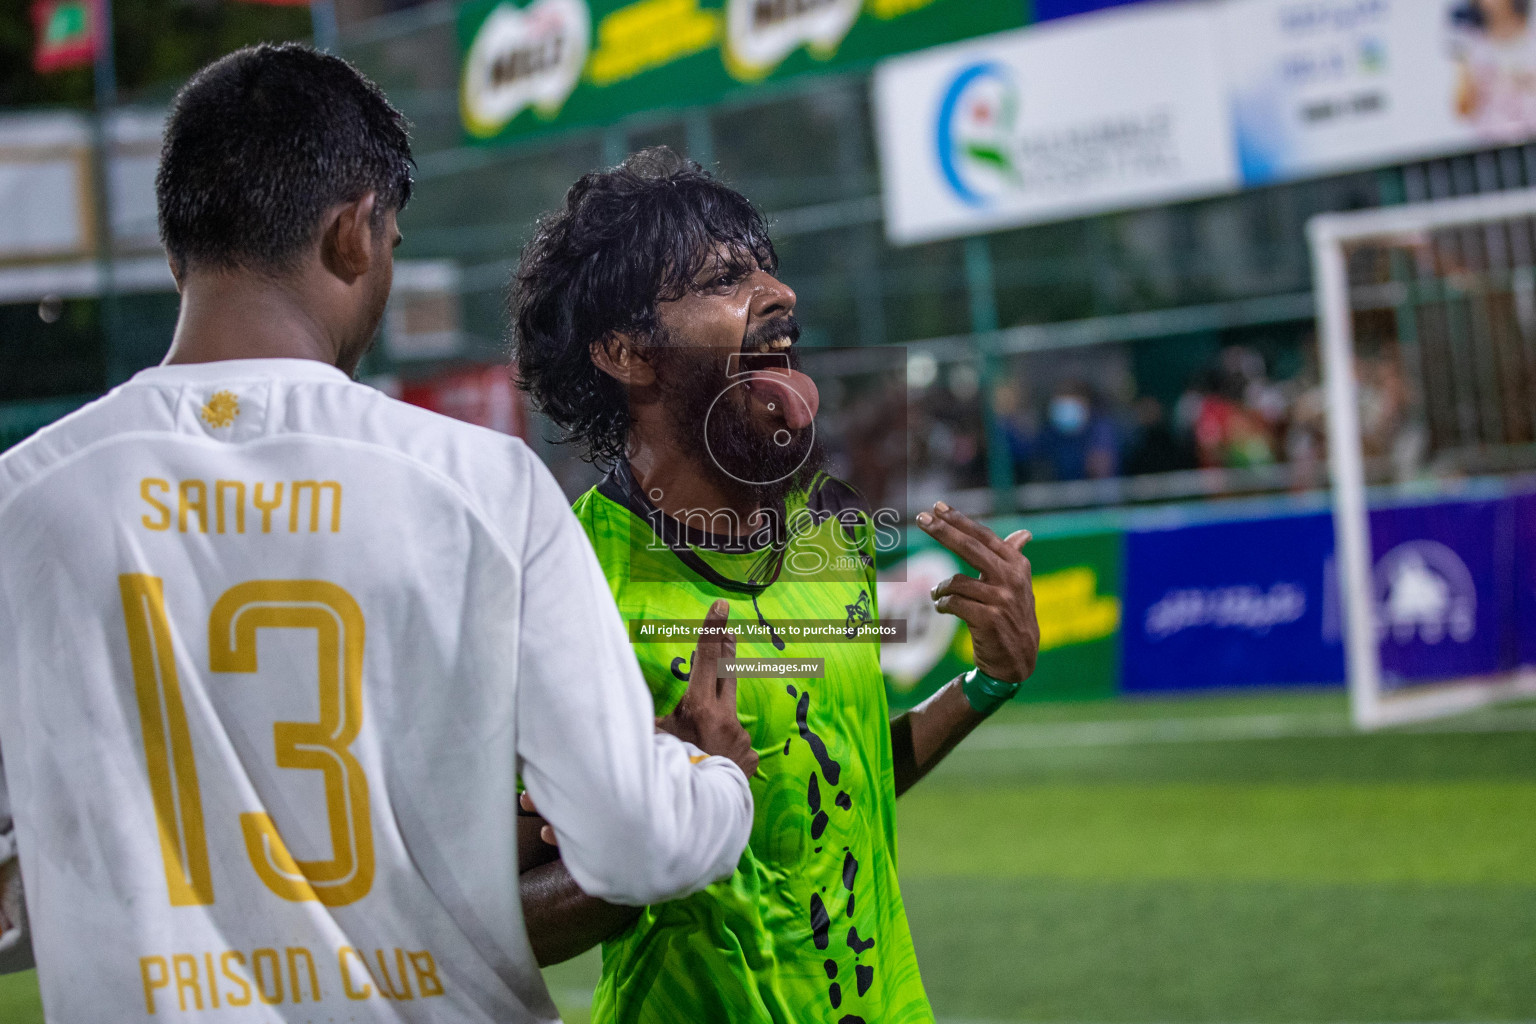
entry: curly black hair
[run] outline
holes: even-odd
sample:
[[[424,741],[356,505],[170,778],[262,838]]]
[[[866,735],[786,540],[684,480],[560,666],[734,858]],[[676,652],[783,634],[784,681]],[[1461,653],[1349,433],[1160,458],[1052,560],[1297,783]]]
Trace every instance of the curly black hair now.
[[[768,273],[777,272],[777,260],[762,213],[745,197],[664,146],[638,152],[616,167],[583,175],[568,191],[562,208],[542,218],[524,251],[510,287],[511,346],[521,386],[535,406],[562,430],[561,442],[580,443],[587,461],[610,463],[623,459],[630,420],[624,387],[592,363],[591,345],[619,332],[648,343],[657,339],[657,303],[683,296],[706,266],[723,258],[729,263],[753,261]]]

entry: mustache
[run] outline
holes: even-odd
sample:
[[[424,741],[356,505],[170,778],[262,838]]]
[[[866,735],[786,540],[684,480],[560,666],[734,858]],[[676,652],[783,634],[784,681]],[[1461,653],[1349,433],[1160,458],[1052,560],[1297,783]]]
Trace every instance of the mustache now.
[[[744,338],[743,348],[751,348],[784,338],[788,339],[792,344],[798,341],[801,331],[800,325],[792,314],[788,314],[754,327]]]

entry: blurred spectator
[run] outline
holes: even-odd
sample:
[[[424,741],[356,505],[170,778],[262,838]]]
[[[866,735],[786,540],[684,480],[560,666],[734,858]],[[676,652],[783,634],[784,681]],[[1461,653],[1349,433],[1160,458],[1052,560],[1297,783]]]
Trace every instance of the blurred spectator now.
[[[1284,486],[1306,491],[1327,485],[1327,409],[1314,342],[1302,334],[1292,349],[1265,354],[1250,344],[1227,345],[1192,375],[1188,388],[1173,408],[1138,387],[1127,349],[1107,350],[1093,361],[1079,353],[1053,361],[1048,353],[1019,356],[991,389],[992,408],[1018,484],[1043,484],[1176,473],[1193,469],[1238,470],[1285,466],[1286,473],[1236,474],[1205,480],[1190,496],[1228,487],[1238,490]],[[913,360],[920,371],[878,388],[861,387],[849,408],[841,443],[847,450],[837,467],[879,505],[894,502],[912,508],[988,484],[985,432],[975,364],[962,360],[943,364]],[[1385,342],[1356,361],[1362,440],[1372,479],[1407,479],[1422,473],[1427,439],[1395,345]],[[908,502],[901,502],[901,457],[907,457]],[[1048,488],[1028,499],[1050,505],[1057,499]],[[1167,494],[1182,495],[1187,484],[1169,480]],[[1272,380],[1273,365],[1292,367],[1288,376]],[[901,436],[903,404],[910,428]],[[835,406],[829,385],[823,409]],[[1068,489],[1060,497],[1075,502],[1074,492]],[[1137,493],[1164,493],[1158,486]]]
[[[981,408],[978,393],[961,381],[959,388],[936,382],[909,391],[908,425],[909,489],[908,498],[912,509],[920,508],[960,490],[983,487],[988,483]]]
[[[1374,356],[1361,356],[1356,359],[1356,371],[1362,445],[1366,458],[1391,457],[1406,424],[1409,410],[1408,387],[1401,370],[1395,349],[1388,349]]]
[[[907,405],[908,397],[904,381],[895,380],[869,392],[859,401],[852,403],[847,418],[847,456],[844,466],[840,466],[840,475],[860,491],[872,509],[895,507],[905,512],[906,461],[908,457]]]
[[[1125,458],[1123,470],[1125,475],[1132,476],[1192,469],[1197,465],[1195,450],[1189,440],[1176,434],[1162,403],[1154,396],[1144,395],[1137,399],[1134,406],[1136,429],[1133,441]]]
[[[1284,455],[1291,469],[1291,489],[1307,490],[1327,485],[1327,475],[1325,466],[1326,456],[1327,424],[1326,395],[1319,378],[1315,355],[1309,350],[1304,368],[1293,381],[1293,397],[1284,440]]]
[[[1283,395],[1268,382],[1261,356],[1249,349],[1237,345],[1222,352],[1219,366],[1203,375],[1180,402],[1181,418],[1193,434],[1201,468],[1237,468],[1270,464],[1276,461],[1276,436],[1286,411]]]
[[[1385,345],[1377,354],[1357,356],[1355,367],[1362,451],[1368,462],[1388,465],[1391,478],[1400,481],[1411,479],[1422,471],[1427,441],[1422,424],[1414,417],[1414,401],[1394,345]],[[1318,377],[1314,359],[1308,359],[1308,366],[1298,377],[1295,397],[1292,401],[1286,437],[1286,456],[1293,469],[1293,487],[1303,489],[1326,485],[1327,478],[1323,466],[1327,452],[1327,401],[1325,391]],[[1382,470],[1371,474],[1379,478]]]
[[[1026,447],[1027,461],[1038,479],[1061,481],[1110,478],[1120,473],[1121,430],[1115,420],[1101,409],[1091,389],[1081,382],[1072,381],[1058,387],[1046,405],[1044,421]]]
[[[993,409],[998,429],[1006,442],[1014,468],[1015,482],[1020,483],[1030,482],[1029,452],[1031,439],[1038,432],[1038,419],[1024,400],[1023,389],[1018,380],[1003,380],[994,386],[992,395]]]

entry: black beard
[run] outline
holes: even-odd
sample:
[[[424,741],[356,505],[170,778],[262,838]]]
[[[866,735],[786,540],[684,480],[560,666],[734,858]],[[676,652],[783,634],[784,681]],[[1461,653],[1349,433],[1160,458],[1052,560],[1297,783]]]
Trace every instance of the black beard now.
[[[694,462],[737,507],[778,509],[786,495],[805,486],[814,474],[825,466],[828,457],[812,425],[792,432],[789,444],[776,444],[771,436],[763,436],[747,412],[745,388],[727,373],[726,355],[658,342],[658,387],[673,421],[675,439],[681,449],[694,457]],[[790,366],[798,368],[798,353],[789,350]]]

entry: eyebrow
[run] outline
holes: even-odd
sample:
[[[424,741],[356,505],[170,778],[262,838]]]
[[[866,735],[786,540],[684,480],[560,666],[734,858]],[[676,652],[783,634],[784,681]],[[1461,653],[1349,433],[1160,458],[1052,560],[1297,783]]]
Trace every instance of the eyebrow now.
[[[711,257],[706,257],[694,279],[711,276],[721,272],[731,272],[748,271],[761,266],[761,262],[751,250],[745,247],[737,247],[733,246],[724,254],[717,252]]]

